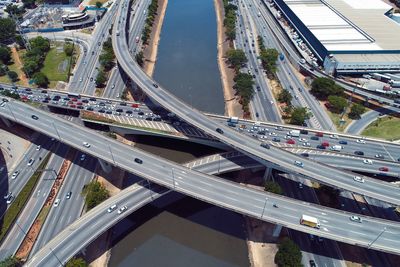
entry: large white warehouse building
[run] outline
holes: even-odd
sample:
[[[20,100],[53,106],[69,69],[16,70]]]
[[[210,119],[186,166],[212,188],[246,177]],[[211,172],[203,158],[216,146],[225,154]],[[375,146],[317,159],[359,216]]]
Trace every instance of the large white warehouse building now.
[[[323,65],[326,71],[333,74],[347,74],[377,72],[400,72],[400,25],[389,17],[392,10],[391,6],[379,0],[273,0],[284,16],[302,39],[311,49]]]

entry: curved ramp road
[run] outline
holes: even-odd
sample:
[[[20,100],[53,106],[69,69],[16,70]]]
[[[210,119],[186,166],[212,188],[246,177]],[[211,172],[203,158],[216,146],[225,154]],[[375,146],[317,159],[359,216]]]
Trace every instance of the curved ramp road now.
[[[268,165],[275,164],[280,168],[312,178],[323,183],[382,200],[391,203],[400,203],[399,195],[400,189],[385,183],[374,181],[374,186],[369,180],[362,184],[353,180],[354,174],[342,171],[335,168],[308,160],[291,153],[272,146],[270,150],[260,147],[260,142],[248,137],[238,134],[227,126],[222,125],[212,120],[200,112],[190,107],[155,83],[152,78],[146,75],[137,64],[130,55],[127,43],[127,38],[125,30],[126,26],[128,9],[128,0],[123,0],[120,5],[117,14],[120,18],[119,23],[114,24],[112,40],[117,59],[120,65],[131,79],[154,100],[192,125],[217,138],[221,141],[246,154],[256,160]],[[305,165],[302,167],[294,165],[295,161],[302,161]],[[221,129],[220,133],[216,132],[217,128]],[[378,192],[384,188],[385,193]]]
[[[115,224],[133,212],[167,192],[167,190],[153,184],[143,183],[143,185],[133,185],[106,201],[84,215],[55,237],[27,262],[26,266],[57,266],[66,262],[100,235]],[[265,205],[261,214],[262,219],[268,221],[268,217],[274,217],[289,221],[291,226],[299,226],[317,235],[324,236],[331,238],[330,231],[336,232],[338,228],[346,229],[342,239],[335,239],[344,242],[356,236],[361,236],[366,242],[359,244],[368,247],[386,226],[384,233],[373,243],[372,248],[377,249],[379,242],[394,242],[400,244],[400,240],[395,238],[400,235],[400,225],[388,221],[362,216],[363,223],[352,222],[348,219],[352,214],[286,198],[249,189],[235,184],[235,186],[242,189],[237,192],[252,191],[256,196],[252,205]],[[204,171],[210,174],[218,173],[221,168],[234,170],[237,164],[226,159],[222,165],[215,161],[196,165],[193,169]],[[318,217],[321,221],[321,231],[303,227],[298,224],[300,216],[304,213]],[[111,214],[106,211],[112,204],[116,204],[120,207],[125,205],[128,207],[127,211],[119,215],[115,211]],[[209,183],[204,183],[204,188],[213,190]],[[392,253],[400,253],[400,248],[396,248]],[[231,197],[236,197],[237,193],[229,192]],[[196,160],[185,165],[193,166]],[[279,208],[274,208],[272,204],[277,204]],[[222,183],[231,183],[221,180]]]

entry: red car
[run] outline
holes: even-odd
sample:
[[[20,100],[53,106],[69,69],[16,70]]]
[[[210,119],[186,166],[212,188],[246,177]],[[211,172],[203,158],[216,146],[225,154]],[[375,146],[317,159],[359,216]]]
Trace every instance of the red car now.
[[[321,132],[317,132],[315,135],[315,136],[322,137],[323,137],[323,133]]]
[[[379,171],[388,172],[389,170],[389,168],[387,167],[381,167],[380,166]]]
[[[72,98],[72,101],[75,102],[77,101],[77,98]]]
[[[134,108],[138,108],[139,106],[139,104],[132,104],[131,106]]]
[[[329,142],[327,142],[325,141],[320,144],[325,147],[329,147]]]
[[[76,105],[81,106],[82,104],[82,102],[77,102]]]
[[[296,144],[295,140],[293,139],[288,139],[286,143],[289,144]]]
[[[76,108],[76,105],[70,105],[71,108]]]

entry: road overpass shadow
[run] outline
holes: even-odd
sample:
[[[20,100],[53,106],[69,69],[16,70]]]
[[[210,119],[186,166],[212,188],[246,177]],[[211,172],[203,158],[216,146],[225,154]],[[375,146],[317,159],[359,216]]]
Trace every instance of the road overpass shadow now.
[[[0,196],[1,200],[0,209],[0,225],[3,225],[4,215],[7,209],[7,205],[6,201],[3,197],[9,192],[9,184],[8,173],[9,171],[7,167],[5,157],[3,153],[3,144],[1,144],[0,161]]]

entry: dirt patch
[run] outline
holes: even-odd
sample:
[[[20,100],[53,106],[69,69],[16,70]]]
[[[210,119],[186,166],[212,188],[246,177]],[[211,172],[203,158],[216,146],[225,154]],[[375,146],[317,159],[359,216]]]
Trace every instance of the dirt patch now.
[[[158,0],[158,6],[157,15],[155,19],[151,33],[149,44],[143,50],[143,54],[145,59],[144,61],[144,65],[143,69],[147,75],[152,76],[154,71],[155,65],[157,59],[157,55],[158,47],[160,39],[160,35],[167,6],[169,0]]]
[[[38,216],[29,230],[25,238],[17,252],[16,257],[24,261],[26,260],[40,232],[42,226],[44,222],[58,192],[71,165],[71,160],[75,153],[71,150],[67,155],[62,165],[48,197]]]
[[[225,29],[223,25],[224,13],[223,5],[222,0],[214,0],[215,12],[216,10],[217,29],[218,45],[217,43],[218,55],[218,62],[223,90],[225,102],[225,116],[236,116],[242,118],[244,114],[242,108],[242,106],[239,102],[239,98],[237,97],[233,88],[234,83],[233,79],[235,75],[234,70],[228,66],[225,56],[227,51],[231,48],[229,42],[226,37],[225,33]]]
[[[13,60],[15,65],[17,66],[17,69],[21,70],[23,66],[22,62],[17,51],[15,47],[11,47],[12,57]],[[27,78],[25,74],[21,71],[18,76],[24,87],[25,86],[29,86],[29,83]]]

